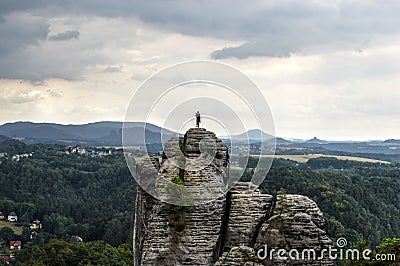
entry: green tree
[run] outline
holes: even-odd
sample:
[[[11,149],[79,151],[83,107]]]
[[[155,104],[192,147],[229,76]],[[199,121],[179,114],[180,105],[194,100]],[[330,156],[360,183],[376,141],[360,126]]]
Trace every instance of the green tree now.
[[[22,241],[25,243],[29,241],[30,241],[30,228],[26,226],[23,226],[22,229]]]
[[[115,265],[128,266],[133,265],[133,251],[126,245],[122,245],[118,247],[114,247],[101,241],[91,242],[72,243],[56,240],[52,240],[48,243],[43,245],[33,245],[21,251],[17,256],[17,265],[36,265],[57,266],[80,265]]]
[[[4,240],[8,245],[9,243],[9,242],[15,238],[15,236],[14,232],[11,228],[7,227],[4,227],[0,229],[0,239]]]
[[[396,261],[399,262],[400,260],[400,238],[385,238],[383,242],[379,245],[377,247],[380,253],[383,254],[395,254],[396,258]]]

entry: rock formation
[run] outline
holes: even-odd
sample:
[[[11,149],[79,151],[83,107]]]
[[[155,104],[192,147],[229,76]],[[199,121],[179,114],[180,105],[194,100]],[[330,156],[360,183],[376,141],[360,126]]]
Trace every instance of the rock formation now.
[[[227,194],[223,193],[227,186],[229,163],[228,149],[213,133],[201,128],[192,128],[186,133],[184,138],[174,138],[164,146],[164,155],[160,164],[157,158],[148,158],[137,162],[137,179],[146,180],[144,188],[162,192],[156,195],[160,198],[167,197],[162,188],[178,176],[197,203],[200,198],[204,198],[204,204],[192,206],[177,206],[161,202],[150,195],[138,186],[136,198],[134,240],[135,265],[273,265],[334,265],[326,256],[317,260],[283,260],[275,255],[262,260],[258,251],[267,246],[269,250],[283,248],[287,250],[294,249],[301,250],[313,248],[318,252],[332,244],[323,229],[324,219],[316,204],[306,197],[298,195],[280,195],[274,200],[273,196],[263,194],[251,183],[239,181]],[[195,163],[208,161],[207,167],[197,169]],[[178,168],[183,162],[186,170]],[[210,201],[216,195],[220,195],[216,200]],[[175,150],[179,145],[180,151]]]

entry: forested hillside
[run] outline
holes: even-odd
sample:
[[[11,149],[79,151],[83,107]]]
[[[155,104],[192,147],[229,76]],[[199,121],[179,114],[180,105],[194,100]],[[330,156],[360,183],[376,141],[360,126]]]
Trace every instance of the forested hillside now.
[[[8,227],[15,228],[22,227],[22,233],[15,234],[4,226],[0,230],[0,239],[7,244],[13,239],[20,239],[24,245],[29,242],[40,245],[40,249],[32,247],[24,250],[21,256],[26,262],[34,259],[28,252],[35,252],[44,256],[58,256],[49,253],[53,248],[79,251],[86,245],[76,246],[62,242],[52,242],[46,245],[52,238],[74,243],[77,236],[85,242],[102,240],[111,247],[103,243],[87,245],[88,250],[102,245],[107,252],[122,252],[119,256],[127,256],[126,246],[117,250],[112,248],[127,244],[131,247],[135,192],[135,183],[128,170],[121,150],[109,149],[87,149],[83,155],[77,152],[79,147],[68,147],[60,145],[25,144],[15,140],[6,140],[0,147],[0,151],[8,155],[0,159],[0,212],[7,214],[14,211],[18,216],[18,222]],[[334,158],[315,158],[303,164],[281,159],[275,160],[273,166],[266,179],[261,186],[263,192],[276,195],[278,191],[307,195],[315,200],[327,219],[327,232],[333,239],[344,237],[351,243],[361,243],[365,239],[368,246],[374,248],[386,238],[395,238],[400,236],[400,173],[399,164],[377,164],[338,160]],[[31,240],[26,232],[27,225],[37,218],[44,225],[38,236]],[[255,166],[256,162],[253,157],[247,165],[248,169]],[[98,254],[106,261],[107,254]]]
[[[7,214],[13,211],[19,216],[18,220],[21,225],[32,222],[35,218],[43,222],[43,237],[68,240],[74,235],[81,237],[84,241],[97,240],[103,240],[112,245],[117,246],[131,241],[130,233],[133,220],[133,211],[135,191],[135,183],[127,168],[121,151],[114,151],[111,155],[99,157],[81,155],[76,153],[66,154],[66,147],[57,145],[29,145],[13,140],[0,144],[0,150],[8,152],[8,158],[2,158],[0,165],[0,211]],[[11,159],[12,154],[28,153],[33,153],[30,157],[20,159],[19,161]]]

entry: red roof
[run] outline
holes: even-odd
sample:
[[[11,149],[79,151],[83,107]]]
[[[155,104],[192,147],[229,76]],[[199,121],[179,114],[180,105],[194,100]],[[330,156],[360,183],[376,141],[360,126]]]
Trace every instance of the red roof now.
[[[8,261],[9,260],[9,256],[5,255],[0,255],[0,261],[3,260]]]
[[[21,246],[22,245],[21,241],[17,240],[18,241],[10,241],[10,246]]]

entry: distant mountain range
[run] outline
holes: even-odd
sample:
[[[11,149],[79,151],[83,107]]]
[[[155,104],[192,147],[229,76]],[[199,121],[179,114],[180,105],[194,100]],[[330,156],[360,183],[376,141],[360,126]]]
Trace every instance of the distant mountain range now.
[[[2,135],[1,135],[0,136],[0,143],[2,143],[10,138],[7,137]]]
[[[8,138],[15,138],[23,141],[26,143],[56,143],[68,145],[109,146],[122,146],[122,132],[123,122],[110,122],[106,121],[77,125],[65,125],[53,123],[43,123],[23,122],[7,123],[0,126],[0,143],[4,141]],[[360,152],[376,152],[378,148],[383,153],[398,153],[400,150],[400,140],[392,139],[384,141],[359,142],[349,141],[328,141],[319,139],[315,137],[309,140],[288,139],[273,136],[258,129],[253,129],[243,133],[229,137],[225,136],[219,137],[226,141],[232,140],[235,143],[240,143],[247,142],[247,138],[252,143],[260,143],[262,140],[268,142],[275,141],[278,146],[295,149],[302,148],[313,148],[317,147],[329,150]],[[146,137],[146,144],[161,144],[161,134],[163,134],[163,141],[167,140],[171,137],[179,135],[178,133],[165,129],[153,124],[140,122],[129,122],[124,125],[127,129],[126,133],[130,136],[128,145],[138,145],[143,144],[143,138]]]
[[[15,122],[17,123],[8,123],[0,126],[0,134],[10,138],[16,138],[28,143],[57,143],[71,145],[79,144],[83,145],[104,146],[122,146],[122,132],[123,122],[100,122],[78,125],[66,125],[49,123]],[[176,135],[176,133],[149,123],[137,122],[125,123],[129,137],[129,145],[137,145],[142,143],[145,135],[147,144],[157,143],[161,143],[161,131],[167,139],[168,138]]]
[[[400,140],[396,139],[387,139],[389,140],[385,140],[384,143],[389,144],[400,144]]]
[[[259,129],[251,129],[253,130],[248,130],[247,132],[237,135],[235,135],[231,136],[231,138],[239,141],[240,140],[246,141],[247,139],[259,141],[264,140],[269,140],[275,137],[262,131]]]
[[[249,141],[251,143],[255,143],[263,141],[263,142],[268,141],[274,140],[274,136],[266,133],[262,131],[259,129],[251,129],[253,130],[248,130],[248,131],[238,135],[224,136],[220,136],[221,139],[226,140],[226,141],[231,140],[235,142],[245,142]]]
[[[43,123],[23,122],[7,123],[0,126],[0,134],[10,138],[15,138],[23,141],[27,143],[57,143],[69,145],[74,145],[79,144],[83,145],[104,146],[122,146],[122,132],[123,122],[111,122],[105,121],[79,125],[65,125],[53,123]],[[179,134],[149,123],[137,122],[132,122],[124,124],[130,137],[130,145],[138,145],[143,143],[143,137],[146,136],[146,144],[161,143],[161,131],[164,138],[168,139]],[[236,142],[244,142],[249,138],[251,143],[271,140],[275,137],[256,129],[238,135],[233,136],[229,138]],[[279,143],[291,143],[289,141],[279,138]],[[224,139],[230,139],[227,137],[220,137]],[[146,131],[143,130],[146,124]]]

